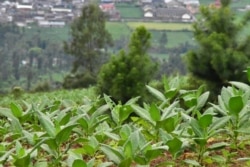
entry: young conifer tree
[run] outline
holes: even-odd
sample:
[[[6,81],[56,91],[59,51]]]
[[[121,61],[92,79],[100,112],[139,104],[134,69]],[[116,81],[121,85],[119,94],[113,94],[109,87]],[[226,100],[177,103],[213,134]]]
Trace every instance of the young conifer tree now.
[[[147,31],[145,27],[141,26],[136,28],[131,37],[127,52],[121,50],[118,54],[113,56],[109,62],[102,67],[98,77],[98,85],[100,92],[111,96],[115,101],[119,101],[123,103],[127,101],[131,98],[139,96],[143,98],[145,94],[146,89],[145,85],[152,79],[154,74],[156,70],[156,65],[151,59],[147,53],[150,46],[150,42],[151,34]]]

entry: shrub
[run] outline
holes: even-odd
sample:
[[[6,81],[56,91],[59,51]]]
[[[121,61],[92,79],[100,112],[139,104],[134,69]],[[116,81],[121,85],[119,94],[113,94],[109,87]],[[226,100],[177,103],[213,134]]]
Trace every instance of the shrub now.
[[[64,79],[63,86],[63,88],[69,89],[76,88],[85,88],[96,84],[96,78],[92,75],[90,74],[92,73],[83,73],[79,74],[71,74],[67,75]]]
[[[124,103],[131,98],[139,96],[144,97],[146,92],[146,88],[145,86],[153,77],[154,73],[156,70],[156,63],[155,65],[147,54],[147,50],[149,49],[150,45],[150,41],[151,35],[145,28],[141,26],[142,27],[138,27],[132,35],[129,45],[129,50],[127,54],[123,49],[117,56],[112,57],[110,62],[109,62],[102,67],[98,77],[98,88],[100,93],[104,93],[110,95],[115,101],[119,101]]]

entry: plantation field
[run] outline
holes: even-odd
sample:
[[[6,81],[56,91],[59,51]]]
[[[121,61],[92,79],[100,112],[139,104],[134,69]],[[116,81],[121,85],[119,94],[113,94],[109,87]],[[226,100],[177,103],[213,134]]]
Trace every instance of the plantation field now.
[[[61,167],[135,167],[143,166],[148,167],[183,166],[204,166],[208,167],[221,166],[250,166],[250,137],[249,133],[250,119],[249,103],[250,99],[250,86],[239,82],[231,82],[232,86],[222,88],[217,102],[208,102],[209,92],[204,92],[201,86],[196,90],[182,90],[183,81],[177,77],[164,82],[164,91],[160,91],[150,86],[146,86],[153,99],[141,106],[137,102],[138,98],[132,98],[125,104],[117,104],[107,95],[100,97],[95,94],[95,89],[83,89],[34,94],[24,94],[19,97],[1,97],[0,110],[0,167],[10,166]]]

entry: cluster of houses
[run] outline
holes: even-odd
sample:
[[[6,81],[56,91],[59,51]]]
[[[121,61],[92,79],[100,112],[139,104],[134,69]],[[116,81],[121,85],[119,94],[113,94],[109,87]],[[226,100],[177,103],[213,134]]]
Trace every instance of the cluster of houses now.
[[[71,22],[75,18],[80,16],[82,7],[88,3],[87,0],[70,0],[65,1],[61,0],[16,0],[15,2],[6,0],[0,3],[0,22],[13,22],[20,26],[26,26],[31,23],[34,23],[41,27],[62,27]],[[199,0],[137,0],[136,2],[131,0],[100,0],[99,8],[108,15],[110,20],[117,21],[121,21],[120,11],[116,8],[116,4],[123,2],[124,3],[133,3],[141,10],[142,14],[142,19],[160,21],[183,22],[190,22],[194,20],[194,15],[198,12],[200,4]]]
[[[63,2],[60,0],[22,0],[14,2],[11,2],[7,0],[0,4],[0,22],[13,22],[20,26],[26,26],[29,24],[34,23],[42,27],[64,27],[67,23],[72,21],[76,17],[78,17],[81,13],[81,9],[84,4],[84,0],[73,0],[69,3],[67,2]]]

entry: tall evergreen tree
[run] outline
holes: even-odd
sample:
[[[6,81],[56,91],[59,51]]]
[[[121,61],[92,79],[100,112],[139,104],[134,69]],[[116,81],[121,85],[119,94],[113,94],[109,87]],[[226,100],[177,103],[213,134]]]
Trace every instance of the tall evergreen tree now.
[[[107,45],[111,45],[112,41],[111,36],[105,28],[105,24],[106,16],[100,9],[96,4],[90,4],[83,7],[81,15],[79,18],[75,19],[71,26],[71,31],[72,41],[64,43],[65,52],[75,57],[75,60],[73,64],[73,68],[72,72],[74,73],[78,72],[79,67],[83,67],[84,70],[93,74],[97,72],[100,65],[100,60],[102,60],[101,55],[103,54],[102,49],[104,49]]]
[[[196,40],[198,44],[198,48],[189,52],[186,57],[188,68],[191,73],[195,76],[204,80],[210,83],[214,83],[217,88],[225,84],[229,81],[235,80],[240,81],[246,81],[246,76],[243,72],[249,64],[250,52],[249,53],[250,43],[250,38],[249,34],[246,38],[239,38],[242,34],[243,26],[250,20],[249,13],[240,21],[236,20],[238,19],[235,14],[230,7],[230,0],[221,0],[221,8],[209,7],[201,7],[201,18],[194,23],[194,35]]]

